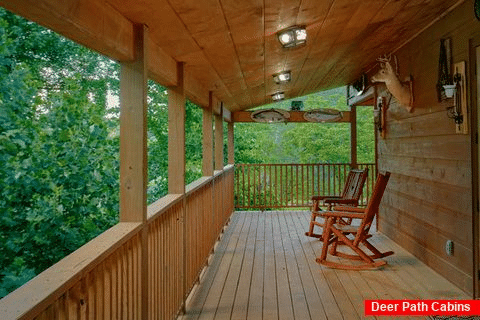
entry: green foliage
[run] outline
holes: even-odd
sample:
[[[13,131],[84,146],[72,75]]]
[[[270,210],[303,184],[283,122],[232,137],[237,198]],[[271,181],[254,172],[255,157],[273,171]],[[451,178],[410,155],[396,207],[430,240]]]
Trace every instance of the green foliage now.
[[[0,297],[17,287],[117,222],[118,212],[118,137],[113,133],[119,122],[106,107],[106,93],[115,91],[118,86],[117,68],[114,63],[51,32],[1,9],[0,14],[0,144],[0,210]]]
[[[148,203],[152,203],[168,193],[168,94],[166,89],[159,84],[149,81],[148,106],[148,169],[149,181],[147,193],[148,193]],[[202,176],[202,111],[198,106],[187,100],[185,108],[185,123],[186,133],[185,140],[186,150],[185,155],[186,163],[185,180],[186,184],[193,182]]]
[[[373,107],[357,107],[357,159],[358,163],[375,163],[375,132],[373,114]]]
[[[148,81],[148,86],[148,108],[147,112],[148,128],[148,177],[149,181],[147,190],[148,202],[151,203],[168,193],[168,98],[166,89],[152,81]]]
[[[190,101],[187,100],[186,107],[186,120],[185,124],[186,130],[186,155],[185,153],[186,163],[185,182],[188,184],[202,177],[202,155],[203,146],[202,148],[203,130],[203,113],[202,109],[197,106]]]

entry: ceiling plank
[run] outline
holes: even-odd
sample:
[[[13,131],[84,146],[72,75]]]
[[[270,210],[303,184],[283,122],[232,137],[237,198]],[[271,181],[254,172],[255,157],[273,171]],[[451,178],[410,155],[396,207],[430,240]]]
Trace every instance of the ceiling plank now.
[[[202,1],[194,0],[168,0],[173,9],[183,22],[190,35],[198,45],[216,74],[225,84],[227,90],[231,93],[237,91],[242,91],[247,90],[247,88],[230,32],[222,7],[218,1],[214,0],[206,0]]]
[[[424,1],[415,1],[415,4],[408,1],[402,9],[403,14],[396,14],[394,18],[390,19],[390,22],[383,24],[374,30],[377,30],[364,38],[366,39],[357,45],[360,54],[356,57],[349,55],[345,55],[335,62],[336,75],[332,71],[331,76],[341,79],[343,83],[352,81],[352,77],[357,77],[362,73],[372,68],[377,58],[383,55],[392,53],[392,48],[397,48],[402,39],[411,37],[415,32],[417,24],[426,24],[444,11],[449,8],[445,4],[441,5],[440,1],[431,1],[427,3]],[[327,74],[316,86],[321,87],[328,83],[332,83],[332,79]],[[359,61],[370,61],[370,63],[359,68],[361,64]],[[409,14],[404,13],[408,10]]]
[[[302,82],[298,83],[297,88],[302,88],[297,94],[302,95],[313,92],[316,84],[316,78],[320,75],[322,75],[329,71],[335,60],[336,55],[336,51],[345,50],[345,45],[340,43],[339,38],[345,31],[346,27],[362,3],[358,1],[340,0],[336,0],[333,4],[321,29],[320,34],[317,38],[317,43],[323,44],[313,47],[308,56],[314,59],[306,60],[314,65],[305,65],[302,71]]]
[[[254,88],[264,83],[264,48],[263,41],[264,35],[263,0],[257,0],[241,1],[235,0],[222,0],[222,7],[225,18],[228,22],[228,26],[245,82],[247,88]]]

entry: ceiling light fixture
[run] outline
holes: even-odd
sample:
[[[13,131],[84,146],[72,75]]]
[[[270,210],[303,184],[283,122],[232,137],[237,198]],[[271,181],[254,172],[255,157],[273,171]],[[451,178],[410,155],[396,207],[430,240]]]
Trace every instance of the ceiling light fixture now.
[[[284,48],[290,48],[295,47],[306,44],[307,33],[306,32],[306,28],[302,26],[295,26],[279,31],[277,34],[280,42]]]
[[[273,93],[272,98],[275,102],[283,100],[285,97],[284,92],[278,92],[274,94]]]
[[[286,71],[273,75],[273,80],[274,78],[275,83],[279,84],[289,82],[291,79],[291,72],[289,71]]]

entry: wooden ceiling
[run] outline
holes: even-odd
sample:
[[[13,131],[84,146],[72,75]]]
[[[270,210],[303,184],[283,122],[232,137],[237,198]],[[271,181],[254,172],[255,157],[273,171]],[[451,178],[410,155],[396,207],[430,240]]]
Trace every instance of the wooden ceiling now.
[[[119,44],[128,42],[127,23],[142,23],[148,26],[151,40],[155,45],[151,51],[164,57],[158,61],[180,61],[186,63],[186,72],[201,90],[210,91],[232,111],[242,110],[272,102],[270,95],[277,91],[284,91],[287,99],[350,83],[375,62],[376,57],[395,51],[426,27],[463,1],[453,0],[68,0],[0,0],[0,5],[45,25],[118,60],[127,59],[132,53]],[[293,49],[283,49],[277,39],[276,32],[293,25],[303,25],[307,27],[308,38],[306,46]],[[292,81],[283,85],[275,84],[271,75],[285,70],[292,71]],[[153,66],[160,80],[167,79],[172,72],[170,64]],[[79,15],[90,22],[82,22],[87,26],[79,27]],[[86,38],[90,34],[94,39]]]

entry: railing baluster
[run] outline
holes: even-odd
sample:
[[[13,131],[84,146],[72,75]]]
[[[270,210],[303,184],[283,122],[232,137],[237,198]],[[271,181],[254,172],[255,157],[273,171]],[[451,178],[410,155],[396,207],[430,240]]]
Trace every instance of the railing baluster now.
[[[281,176],[280,183],[280,189],[281,187],[280,194],[280,204],[281,206],[285,206],[284,199],[284,192],[285,188],[284,183],[285,180],[284,175],[284,165],[280,165],[280,178]]]
[[[267,165],[263,165],[264,177],[264,183],[263,187],[264,197],[264,207],[267,207]]]
[[[232,174],[237,181],[231,182],[234,190],[235,207],[247,209],[259,208],[263,209],[289,207],[309,207],[311,195],[340,195],[345,184],[350,165],[346,163],[335,163],[331,164],[236,164],[237,169]],[[374,164],[358,164],[358,168],[370,168],[364,192],[361,199],[363,205],[368,201],[375,178]],[[217,185],[222,185],[224,189],[228,187],[224,179],[215,179]],[[215,228],[219,227],[225,218],[223,216],[215,220]],[[221,215],[220,209],[215,208],[216,214]]]

